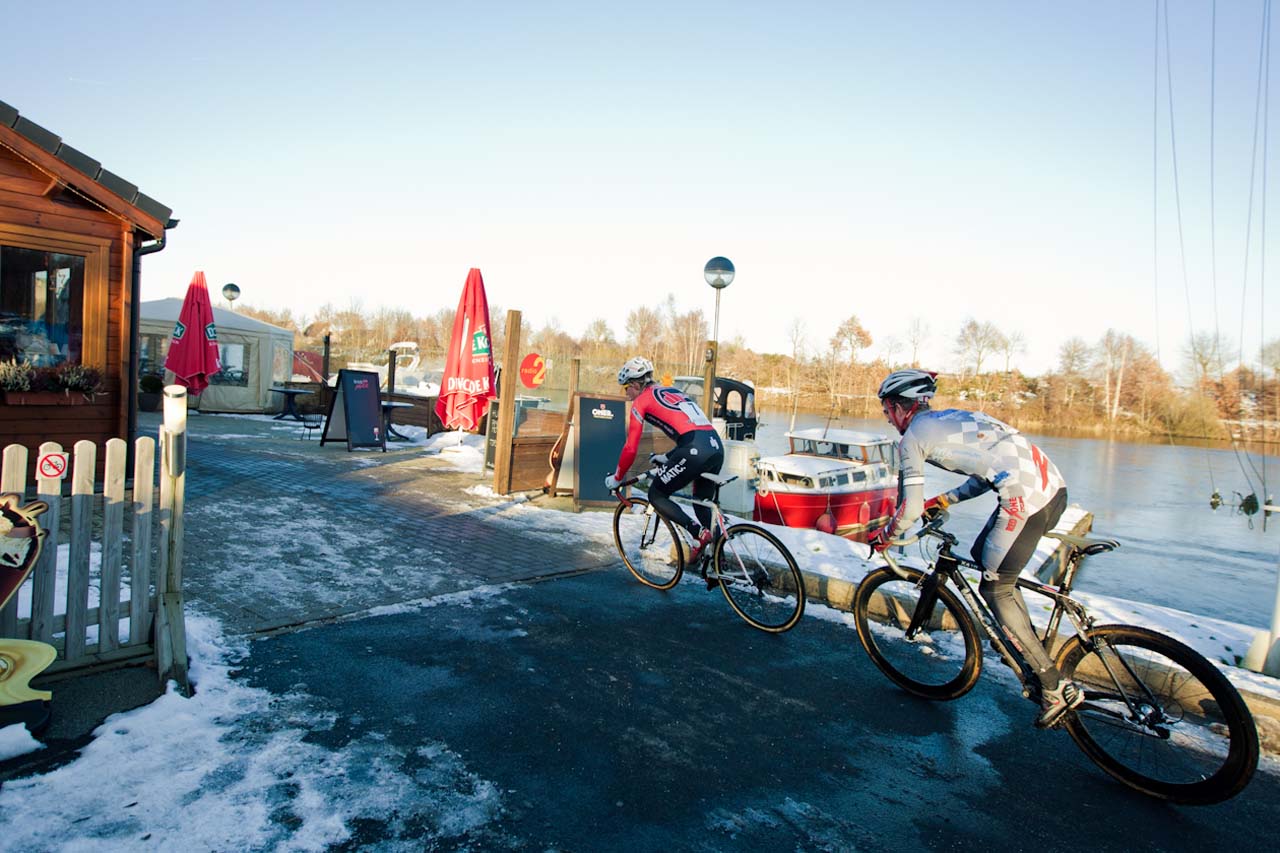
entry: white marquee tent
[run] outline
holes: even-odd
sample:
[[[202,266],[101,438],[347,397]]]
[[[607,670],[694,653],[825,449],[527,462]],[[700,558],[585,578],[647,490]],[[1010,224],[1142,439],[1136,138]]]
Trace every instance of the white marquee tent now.
[[[229,310],[213,307],[222,370],[198,398],[198,410],[209,412],[259,413],[280,410],[283,397],[270,393],[271,386],[285,383],[291,378],[293,357],[293,332]],[[177,297],[141,302],[139,326],[142,372],[154,370],[163,363],[183,301]],[[166,383],[173,377],[166,372]]]

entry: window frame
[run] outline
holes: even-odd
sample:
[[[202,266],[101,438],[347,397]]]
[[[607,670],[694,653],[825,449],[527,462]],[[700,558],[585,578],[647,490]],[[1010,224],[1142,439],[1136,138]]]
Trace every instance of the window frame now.
[[[107,350],[110,253],[111,239],[59,231],[40,229],[0,222],[0,245],[18,248],[82,256],[85,260],[81,350],[79,363],[105,372],[107,368]]]

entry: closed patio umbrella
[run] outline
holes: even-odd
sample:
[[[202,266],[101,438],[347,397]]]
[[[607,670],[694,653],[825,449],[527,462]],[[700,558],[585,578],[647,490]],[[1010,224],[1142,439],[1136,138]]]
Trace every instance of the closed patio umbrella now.
[[[496,397],[494,386],[494,370],[489,333],[489,313],[483,280],[479,269],[471,268],[456,313],[439,396],[435,411],[447,429],[474,430],[483,416],[490,400]]]
[[[216,331],[211,303],[204,273],[197,270],[190,283],[172,335],[172,340],[165,362],[165,368],[174,373],[178,383],[188,388],[191,394],[198,395],[209,385],[209,378],[221,369]]]

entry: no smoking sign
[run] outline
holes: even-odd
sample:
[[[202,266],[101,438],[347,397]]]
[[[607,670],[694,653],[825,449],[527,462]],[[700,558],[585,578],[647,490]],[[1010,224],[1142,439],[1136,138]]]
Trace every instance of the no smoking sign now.
[[[37,463],[37,473],[39,477],[47,479],[64,479],[67,473],[68,461],[68,453],[46,453],[39,457]]]

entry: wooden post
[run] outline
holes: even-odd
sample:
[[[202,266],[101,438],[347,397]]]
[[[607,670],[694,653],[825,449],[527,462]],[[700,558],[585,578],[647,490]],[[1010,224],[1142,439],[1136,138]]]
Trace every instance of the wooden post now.
[[[499,418],[495,458],[494,491],[499,494],[509,494],[510,488],[513,438],[515,415],[515,391],[518,384],[521,342],[521,311],[509,309],[506,321],[506,348],[503,358],[499,399]]]
[[[704,391],[702,407],[708,418],[714,418],[713,408],[715,376],[717,353],[717,343],[709,340],[706,345],[704,371]]]
[[[28,465],[28,452],[24,446],[12,444],[4,448],[2,468],[0,466],[0,493],[15,493],[21,496],[25,496]],[[11,601],[0,612],[0,637],[16,637],[18,620],[17,614],[18,604],[18,596],[14,594]]]
[[[186,389],[178,384],[165,387],[164,423],[161,429],[162,442],[161,465],[161,522],[162,532],[161,553],[162,567],[157,574],[157,608],[155,630],[157,669],[162,684],[171,679],[176,680],[183,695],[190,695],[187,668],[182,586],[183,514],[185,484],[186,428]]]
[[[565,416],[565,421],[558,439],[552,450],[551,457],[551,472],[549,476],[547,491],[550,497],[556,497],[558,492],[558,484],[562,470],[563,463],[568,452],[568,447],[574,416],[574,399],[579,384],[581,359],[576,357],[572,359],[568,384],[567,410]]]

